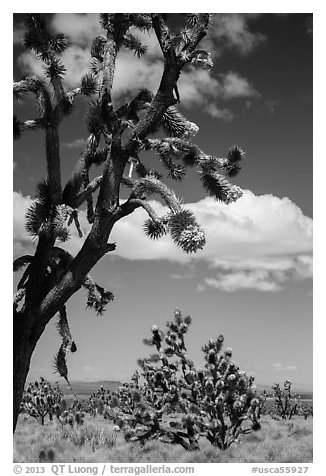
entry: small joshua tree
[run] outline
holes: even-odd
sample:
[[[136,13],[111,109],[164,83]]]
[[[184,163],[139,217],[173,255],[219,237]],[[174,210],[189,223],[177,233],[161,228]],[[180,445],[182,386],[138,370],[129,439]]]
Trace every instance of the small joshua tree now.
[[[49,321],[58,313],[62,343],[55,358],[57,372],[68,381],[67,352],[77,350],[69,329],[66,313],[66,302],[82,286],[88,291],[87,306],[102,314],[106,305],[113,299],[113,295],[95,282],[88,273],[102,257],[116,248],[109,240],[114,224],[141,207],[146,211],[149,217],[144,226],[146,235],[156,240],[169,232],[176,245],[187,253],[196,252],[205,246],[205,235],[193,214],[184,208],[182,202],[164,182],[164,176],[145,164],[146,151],[152,151],[167,172],[167,176],[177,181],[184,179],[187,167],[198,167],[202,184],[209,195],[224,203],[233,202],[243,195],[240,188],[230,183],[227,178],[237,175],[244,152],[239,147],[233,146],[223,158],[208,155],[190,140],[199,128],[184,118],[177,106],[181,100],[177,84],[183,68],[212,67],[210,53],[198,48],[210,25],[210,14],[181,14],[179,28],[170,28],[170,18],[168,14],[104,13],[99,16],[103,33],[94,39],[91,50],[92,62],[89,72],[81,79],[79,87],[69,90],[64,85],[65,68],[60,57],[68,44],[64,35],[54,33],[49,29],[43,16],[38,14],[28,14],[24,43],[44,64],[44,78],[29,76],[14,83],[14,94],[18,100],[31,93],[35,95],[39,116],[23,122],[14,116],[14,138],[18,139],[25,132],[43,130],[45,137],[45,155],[47,166],[47,177],[37,186],[35,197],[26,215],[26,229],[37,242],[35,254],[18,257],[14,263],[14,271],[24,270],[14,298],[14,430],[16,425],[22,395],[33,352]],[[112,89],[117,56],[122,48],[131,49],[138,57],[146,53],[146,48],[134,34],[137,29],[155,34],[165,61],[157,91],[142,90],[121,107],[112,101]],[[77,160],[67,183],[62,183],[61,174],[59,129],[63,120],[67,121],[73,109],[75,99],[81,95],[90,98],[86,120],[88,138],[84,152]],[[75,257],[57,245],[69,239],[69,227],[74,224],[81,235],[77,212],[87,204],[87,218],[92,227],[79,251]],[[150,205],[147,198],[157,193],[168,209],[159,217]],[[123,202],[120,197],[122,186],[130,190],[129,198]],[[102,170],[94,179],[89,179],[96,166]],[[162,132],[161,138],[150,137],[158,131]],[[98,195],[95,207],[92,198],[96,191]]]
[[[52,422],[54,414],[58,419],[63,407],[62,402],[63,394],[59,387],[58,382],[53,386],[43,378],[41,376],[40,380],[29,384],[23,394],[21,405],[21,411],[25,412],[37,420],[44,426],[45,418],[47,415]]]
[[[258,395],[253,380],[232,361],[232,349],[228,348],[222,353],[224,338],[221,334],[215,340],[211,340],[202,348],[206,361],[204,369],[196,369],[193,362],[188,359],[185,343],[185,336],[191,323],[190,316],[183,317],[180,311],[176,309],[173,320],[167,322],[167,330],[165,334],[153,325],[151,339],[144,339],[144,343],[155,347],[158,352],[145,359],[139,359],[144,384],[140,385],[138,376],[126,387],[117,402],[115,416],[125,428],[125,435],[128,440],[144,441],[150,438],[158,438],[165,442],[181,444],[187,450],[199,448],[199,436],[205,436],[211,444],[223,450],[238,440],[240,436],[260,429],[259,417],[266,396]]]
[[[94,415],[92,416],[105,414],[106,411],[109,403],[110,397],[111,394],[109,390],[105,390],[103,386],[101,386],[96,392],[92,393],[90,397],[89,396],[88,407],[88,412]]]
[[[304,417],[304,418],[306,421],[309,416],[313,417],[313,403],[311,402],[305,402],[303,401],[301,402],[300,415]]]
[[[286,380],[283,385],[283,388],[279,383],[274,384],[272,388],[273,390],[274,404],[276,411],[276,416],[280,417],[283,419],[291,419],[295,415],[300,413],[301,403],[300,396],[296,395],[292,390],[292,381]]]
[[[73,407],[63,411],[59,417],[59,420],[62,425],[69,425],[72,429],[75,425],[80,426],[84,424],[84,422],[85,412],[79,410]]]

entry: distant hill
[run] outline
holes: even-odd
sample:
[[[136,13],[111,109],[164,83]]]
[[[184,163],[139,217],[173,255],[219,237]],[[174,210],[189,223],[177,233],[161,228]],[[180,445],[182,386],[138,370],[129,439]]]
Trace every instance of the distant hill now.
[[[294,393],[301,397],[302,400],[312,400],[313,398],[313,392],[306,389],[307,388],[293,387],[293,393]],[[257,388],[258,392],[263,392],[264,390],[267,392],[268,396],[272,396],[272,386],[264,385],[257,385]]]
[[[105,390],[115,391],[123,385],[120,381],[100,380],[98,381],[71,381],[71,388],[68,387],[67,383],[60,382],[59,385],[64,395],[71,395],[75,394],[80,395],[90,395],[98,390],[102,385]]]
[[[113,380],[100,380],[96,381],[71,381],[71,388],[69,388],[67,383],[62,381],[59,382],[59,385],[63,393],[67,396],[76,394],[86,396],[90,395],[98,390],[102,385],[106,390],[115,391],[123,385],[122,382]],[[313,392],[303,387],[294,387],[293,392],[300,396],[302,400],[313,400]],[[272,396],[272,390],[271,385],[259,385],[258,383],[257,388],[258,392],[261,393],[265,390],[268,394],[268,396]]]

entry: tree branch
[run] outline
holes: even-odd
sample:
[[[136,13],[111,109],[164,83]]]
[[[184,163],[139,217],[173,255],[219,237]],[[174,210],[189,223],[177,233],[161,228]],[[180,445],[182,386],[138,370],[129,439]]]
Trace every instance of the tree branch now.
[[[40,112],[41,117],[49,117],[53,112],[51,101],[49,94],[43,82],[37,78],[33,77],[28,77],[18,82],[14,82],[13,87],[14,96],[18,97],[29,92],[31,92],[35,94],[38,104]]]
[[[102,179],[102,175],[93,179],[85,189],[76,196],[73,202],[73,208],[77,208],[86,200],[88,196],[95,192],[99,187],[101,185]]]
[[[182,209],[180,201],[172,190],[171,190],[162,182],[153,176],[147,176],[137,180],[131,179],[128,177],[123,177],[120,183],[122,183],[130,188],[132,188],[133,192],[132,198],[141,199],[142,201],[145,196],[157,193],[162,197],[166,204],[174,213],[178,212]]]
[[[149,216],[153,221],[157,221],[158,217],[156,213],[153,208],[149,205],[149,203],[144,200],[143,200],[136,198],[129,198],[124,204],[120,206],[120,208],[122,213],[121,218],[130,214],[136,209],[140,207],[141,207],[147,212]]]

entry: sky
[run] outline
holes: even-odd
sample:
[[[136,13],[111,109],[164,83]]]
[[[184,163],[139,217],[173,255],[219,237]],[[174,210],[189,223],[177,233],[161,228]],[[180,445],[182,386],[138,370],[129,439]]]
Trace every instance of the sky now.
[[[99,283],[113,291],[115,299],[101,318],[85,309],[86,297],[82,290],[72,297],[67,306],[71,330],[79,351],[68,359],[70,379],[129,379],[136,367],[136,360],[149,354],[150,350],[142,344],[142,338],[150,336],[150,326],[155,323],[163,329],[165,321],[171,318],[176,307],[194,319],[188,334],[188,355],[199,365],[203,364],[201,345],[222,332],[226,345],[234,349],[234,359],[242,369],[255,376],[257,384],[267,385],[289,379],[299,386],[312,387],[312,204],[312,14],[218,14],[203,45],[212,55],[214,66],[210,71],[188,69],[182,73],[179,83],[182,113],[200,127],[193,141],[208,154],[223,157],[234,143],[246,151],[241,172],[233,181],[244,190],[242,199],[227,206],[206,197],[196,172],[192,170],[183,184],[167,182],[194,212],[206,233],[207,246],[195,255],[185,255],[167,238],[154,242],[145,237],[141,227],[147,215],[140,210],[117,224],[109,241],[116,241],[117,249],[98,263],[92,273]],[[41,132],[30,132],[14,143],[14,247],[14,257],[30,252],[34,246],[24,231],[24,215],[33,195],[35,186],[45,176],[44,139]],[[70,45],[61,58],[67,68],[65,83],[67,88],[75,87],[88,67],[90,42],[100,32],[96,14],[54,14],[48,18],[53,29],[68,35]],[[157,89],[162,69],[161,56],[153,36],[143,35],[149,51],[142,60],[123,50],[118,57],[113,97],[117,105],[138,92],[141,87]],[[63,181],[67,180],[87,138],[84,120],[86,101],[80,98],[73,115],[63,123],[60,132]],[[52,319],[33,356],[29,378],[43,377],[53,379],[52,359],[61,344]],[[21,47],[24,15],[14,16],[14,81],[24,74],[42,74],[42,68],[37,59]],[[20,119],[34,118],[37,113],[30,98],[13,107]],[[74,254],[83,242],[74,231],[66,247]],[[80,220],[84,234],[89,229],[82,210]],[[162,210],[162,204],[154,200],[151,204],[158,210]],[[158,159],[144,156],[144,160],[153,161]],[[128,197],[123,190],[122,199]]]

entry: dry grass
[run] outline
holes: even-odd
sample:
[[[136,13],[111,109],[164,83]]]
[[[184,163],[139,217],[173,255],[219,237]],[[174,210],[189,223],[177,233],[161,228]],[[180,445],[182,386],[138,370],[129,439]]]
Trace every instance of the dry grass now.
[[[47,422],[43,428],[34,420],[21,416],[14,438],[14,462],[38,462],[43,453],[47,457],[48,451],[54,450],[54,461],[59,463],[76,462],[80,463],[123,462],[156,462],[215,463],[219,462],[228,463],[252,463],[256,462],[305,463],[312,462],[312,418],[305,420],[299,417],[291,421],[276,421],[267,416],[262,417],[262,430],[243,437],[240,443],[232,446],[223,452],[213,446],[204,438],[200,443],[201,451],[188,452],[179,446],[170,445],[157,441],[149,441],[143,447],[138,443],[126,443],[122,434],[113,432],[113,426],[101,417],[93,418],[87,417],[84,425],[76,429],[64,428],[57,422]]]

